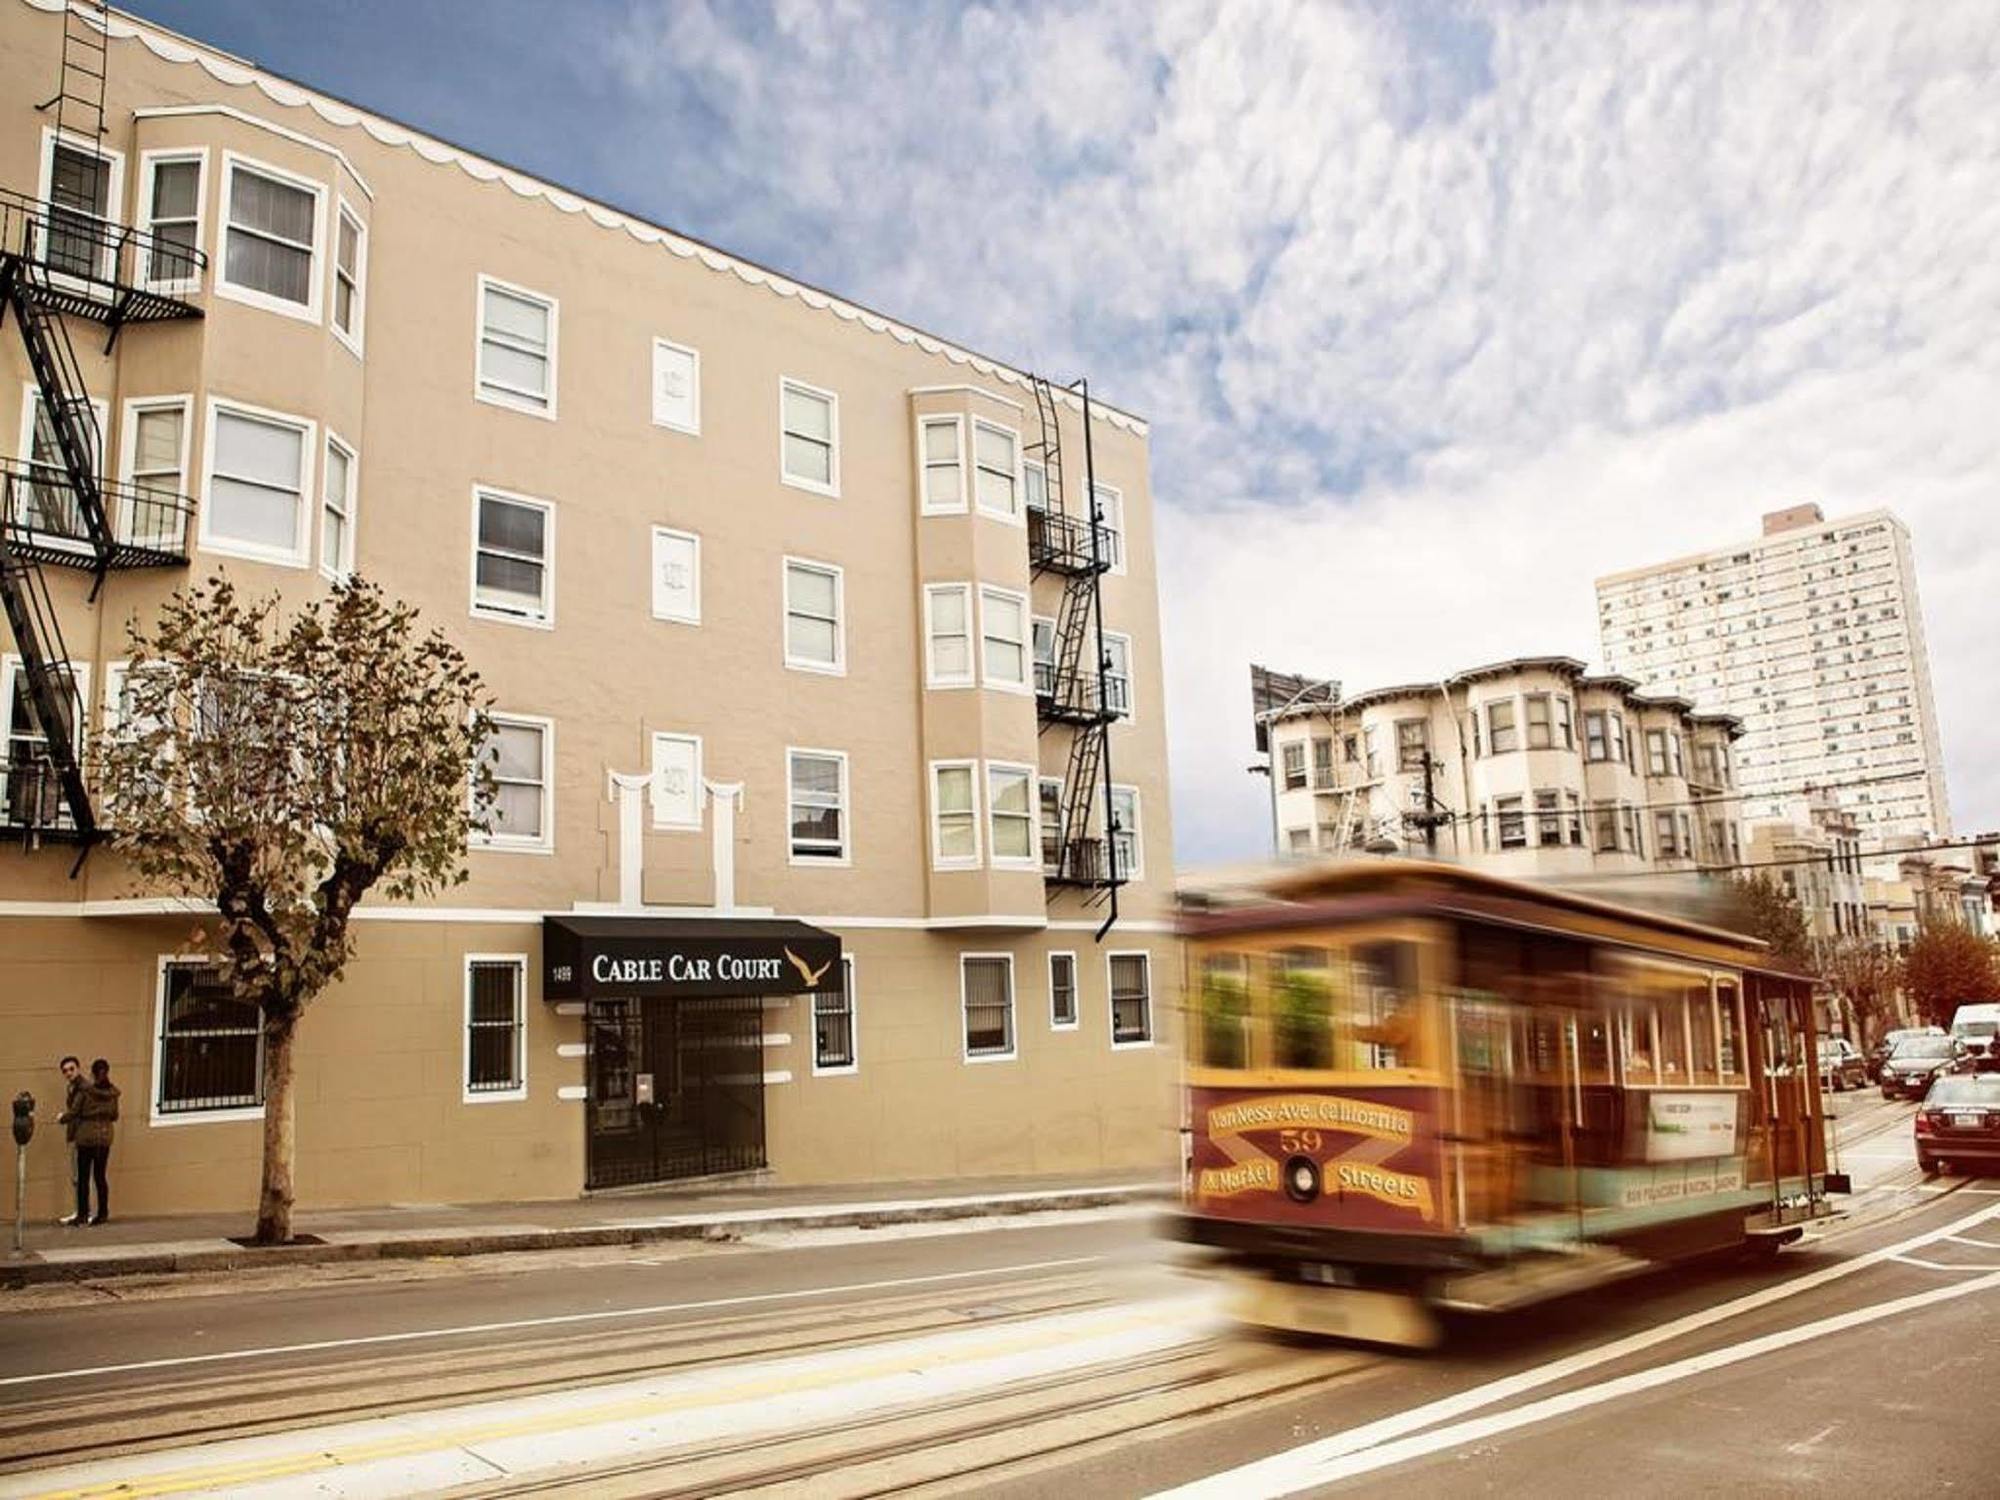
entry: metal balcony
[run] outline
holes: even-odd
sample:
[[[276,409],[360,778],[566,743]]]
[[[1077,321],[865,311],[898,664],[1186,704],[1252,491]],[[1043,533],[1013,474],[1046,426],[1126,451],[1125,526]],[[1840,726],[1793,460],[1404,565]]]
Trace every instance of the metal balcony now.
[[[11,260],[29,269],[37,300],[51,310],[108,324],[114,329],[125,324],[163,321],[203,316],[198,301],[208,267],[205,254],[195,247],[99,217],[83,209],[0,189],[0,265]]]
[[[1114,564],[1113,546],[1115,539],[1112,532],[1101,524],[1094,526],[1096,546],[1092,548],[1092,523],[1054,510],[1031,507],[1026,511],[1031,571],[1038,574],[1045,572],[1074,576],[1107,573]]]
[[[0,523],[11,551],[23,558],[51,565],[96,572],[102,564],[112,569],[183,565],[188,560],[193,503],[188,497],[141,486],[98,481],[112,538],[109,556],[100,560],[89,524],[85,503],[62,468],[0,459]]]
[[[16,737],[0,743],[0,840],[24,841],[30,845],[55,842],[80,843],[95,837],[95,829],[80,834],[70,809],[61,773],[34,738]]]
[[[1071,840],[1059,850],[1044,842],[1044,879],[1048,885],[1100,889],[1124,882],[1122,873],[1117,881],[1113,880],[1108,842],[1099,836]]]
[[[1130,691],[1126,677],[1111,675],[1103,677],[1101,692],[1099,674],[1087,670],[1063,671],[1050,661],[1036,661],[1034,669],[1038,715],[1043,721],[1081,726],[1108,724],[1129,713]]]

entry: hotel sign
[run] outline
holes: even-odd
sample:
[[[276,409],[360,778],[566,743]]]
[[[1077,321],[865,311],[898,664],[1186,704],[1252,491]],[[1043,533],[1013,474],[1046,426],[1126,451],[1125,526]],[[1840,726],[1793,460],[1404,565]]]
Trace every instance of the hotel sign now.
[[[638,915],[627,917],[549,917],[544,919],[544,999],[551,1000],[654,996],[678,997],[779,996],[811,992],[838,981],[839,939],[832,934],[797,921],[664,918]]]

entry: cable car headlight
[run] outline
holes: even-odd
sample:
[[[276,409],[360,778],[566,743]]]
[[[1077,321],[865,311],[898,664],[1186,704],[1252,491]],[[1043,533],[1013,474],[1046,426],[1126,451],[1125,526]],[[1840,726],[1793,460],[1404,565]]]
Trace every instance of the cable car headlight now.
[[[1285,1192],[1293,1201],[1303,1204],[1311,1203],[1320,1195],[1322,1184],[1320,1167],[1311,1158],[1296,1154],[1285,1162],[1282,1171]]]

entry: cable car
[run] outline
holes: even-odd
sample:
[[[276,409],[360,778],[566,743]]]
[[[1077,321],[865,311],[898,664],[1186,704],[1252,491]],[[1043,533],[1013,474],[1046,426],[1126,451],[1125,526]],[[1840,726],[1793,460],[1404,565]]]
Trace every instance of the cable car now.
[[[1422,1348],[1439,1339],[1439,1310],[1496,1311],[1562,1295],[1688,1257],[1735,1249],[1770,1253],[1834,1211],[1830,1196],[1848,1184],[1831,1172],[1813,1046],[1812,980],[1771,967],[1761,941],[1692,920],[1424,861],[1377,860],[1315,865],[1183,907],[1189,978],[1184,1130],[1188,1148],[1177,1236],[1207,1248],[1236,1283],[1238,1316],[1268,1327]]]

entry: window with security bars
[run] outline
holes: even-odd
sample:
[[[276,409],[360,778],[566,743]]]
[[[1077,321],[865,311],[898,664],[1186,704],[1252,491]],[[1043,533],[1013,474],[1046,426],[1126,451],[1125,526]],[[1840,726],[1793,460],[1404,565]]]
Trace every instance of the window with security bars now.
[[[470,960],[467,973],[466,1060],[465,1092],[468,1096],[519,1095],[524,1089],[524,1013],[525,959]]]
[[[844,955],[836,968],[837,982],[814,993],[812,997],[814,1036],[814,1067],[816,1071],[851,1070],[857,1066],[852,958]]]
[[[262,1102],[262,1028],[256,1003],[236,997],[222,967],[201,961],[169,962],[163,970],[156,1113],[164,1115],[259,1107]]]
[[[1152,1041],[1148,958],[1145,954],[1112,955],[1109,961],[1112,1037],[1113,1045],[1131,1045]]]
[[[1076,960],[1074,954],[1062,952],[1050,954],[1051,1024],[1058,1027],[1072,1027],[1078,1023]]]
[[[965,956],[961,958],[965,1052],[968,1057],[1011,1057],[1015,1049],[1014,1009],[1011,960],[1005,956]]]

